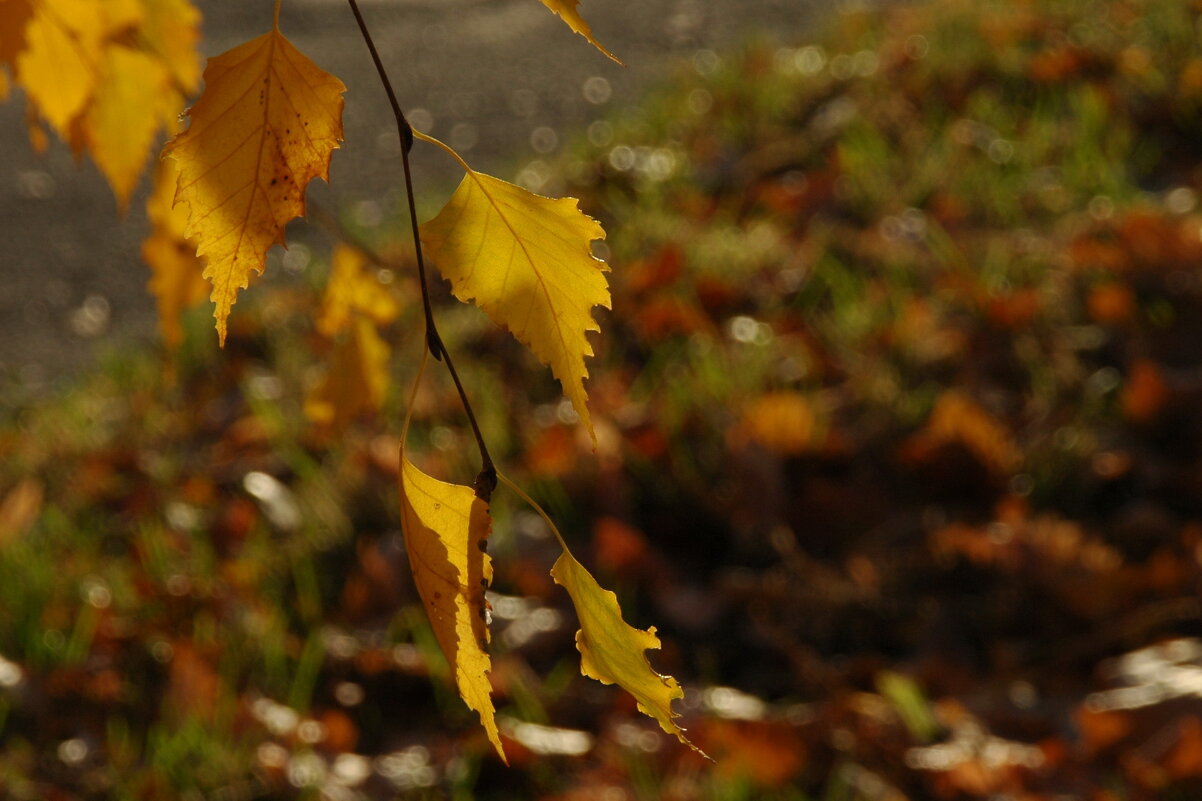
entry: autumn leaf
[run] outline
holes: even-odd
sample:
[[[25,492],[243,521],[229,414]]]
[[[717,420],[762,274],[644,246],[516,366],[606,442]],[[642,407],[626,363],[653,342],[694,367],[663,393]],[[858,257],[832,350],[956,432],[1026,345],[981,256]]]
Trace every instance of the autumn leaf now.
[[[567,590],[576,610],[581,627],[576,636],[577,647],[581,655],[581,673],[605,684],[618,684],[635,698],[640,711],[656,720],[664,731],[675,736],[683,743],[697,750],[674,721],[677,715],[671,708],[672,701],[683,697],[683,690],[673,677],[660,675],[652,669],[645,656],[646,649],[657,649],[661,646],[653,627],[647,630],[634,629],[624,621],[615,594],[602,588],[593,577],[565,548],[550,573],[555,581]]]
[[[304,189],[312,178],[328,178],[330,157],[342,138],[342,94],[346,88],[337,78],[321,70],[291,44],[277,28],[210,60],[204,74],[205,91],[190,112],[190,128],[169,142],[164,152],[179,164],[181,174],[175,201],[189,205],[188,235],[198,241],[198,254],[209,259],[204,276],[211,281],[217,332],[224,345],[227,319],[238,290],[247,287],[251,272],[262,273],[267,250],[275,243],[283,244],[285,223],[305,213]]]
[[[327,373],[306,399],[304,410],[307,417],[317,425],[339,430],[361,413],[377,411],[382,408],[389,384],[390,347],[376,329],[393,321],[400,310],[395,296],[367,268],[367,258],[359,249],[339,244],[331,258],[331,269],[316,327],[323,337],[337,340]]]
[[[187,94],[198,84],[196,46],[199,36],[199,13],[185,0],[0,0],[0,65],[12,73],[16,84],[24,87],[29,100],[25,116],[32,146],[40,153],[47,145],[43,119],[79,156],[88,152],[108,181],[123,211],[137,183],[161,128],[171,129]]]
[[[317,328],[325,337],[332,337],[346,328],[356,314],[364,315],[380,326],[394,321],[399,311],[397,300],[375,276],[367,271],[367,258],[360,250],[346,245],[338,245],[331,256],[331,272],[326,288],[317,322]]]
[[[414,579],[437,640],[454,673],[457,689],[468,707],[477,712],[488,737],[502,759],[506,760],[495,720],[488,675],[492,665],[486,649],[489,640],[484,592],[492,577],[491,561],[484,549],[491,527],[488,505],[469,488],[440,481],[423,473],[404,455],[402,443],[402,468],[400,472],[402,527]]]
[[[610,307],[605,263],[591,255],[590,242],[606,236],[600,224],[580,211],[574,198],[550,199],[472,169],[447,146],[431,138],[419,135],[451,152],[467,172],[463,180],[441,213],[421,227],[421,240],[430,258],[451,283],[454,295],[462,301],[473,300],[497,323],[506,327],[545,364],[549,365],[596,443],[587,405],[585,358],[594,354],[586,332],[600,330],[591,313],[594,306]]]
[[[110,184],[121,208],[125,208],[139,178],[163,121],[182,105],[182,97],[172,89],[171,77],[161,62],[147,53],[121,46],[107,48],[94,100],[87,110],[85,118],[85,136],[94,160]]]
[[[543,4],[563,19],[571,29],[585,38],[604,54],[617,63],[623,63],[611,52],[597,41],[592,34],[590,26],[584,21],[577,9],[580,0],[541,0]]]
[[[115,37],[139,26],[143,18],[144,12],[141,0],[105,0],[100,4],[103,17],[103,31],[106,37]]]
[[[203,277],[203,260],[197,256],[195,243],[187,239],[184,233],[187,220],[186,210],[182,207],[171,207],[179,172],[174,161],[165,158],[159,162],[154,175],[154,188],[147,202],[147,214],[152,230],[143,242],[141,253],[152,274],[147,286],[157,303],[160,333],[167,348],[177,348],[184,338],[180,320],[183,311],[201,303],[207,295],[207,284]]]
[[[16,56],[17,76],[38,112],[65,141],[71,139],[71,123],[84,110],[96,87],[102,53],[105,18],[101,4],[84,0],[27,0],[33,11],[25,25],[23,49]],[[12,13],[19,16],[23,0],[8,0],[5,6],[14,6]]]
[[[377,411],[383,406],[388,386],[388,369],[391,350],[368,318],[358,317],[348,324],[349,329],[340,338],[329,360],[330,367],[325,375],[304,401],[304,414],[316,425],[338,430],[343,428],[360,414]]]
[[[674,720],[678,716],[672,709],[672,701],[683,697],[683,690],[674,677],[657,674],[651,667],[645,655],[646,650],[660,648],[660,642],[653,627],[643,631],[630,626],[624,621],[615,593],[602,588],[588,571],[575,559],[555,524],[539,504],[503,473],[497,472],[497,479],[531,506],[543,519],[563,551],[550,571],[554,581],[566,589],[576,610],[581,628],[576,633],[576,644],[581,656],[581,674],[607,684],[616,684],[634,696],[640,711],[656,720],[664,731],[675,736],[683,743],[708,758],[706,754],[690,742]]]
[[[783,456],[789,456],[801,454],[813,445],[818,424],[814,408],[802,393],[782,391],[767,393],[750,402],[745,409],[737,432],[755,442],[767,450]]]
[[[178,86],[185,93],[194,92],[199,84],[201,73],[196,51],[199,40],[200,12],[187,0],[142,0],[144,14],[140,27],[147,45],[163,63]]]
[[[937,400],[922,434],[937,442],[960,442],[984,464],[1001,475],[1016,469],[1022,458],[1022,453],[1003,424],[964,393],[957,390],[947,390]]]

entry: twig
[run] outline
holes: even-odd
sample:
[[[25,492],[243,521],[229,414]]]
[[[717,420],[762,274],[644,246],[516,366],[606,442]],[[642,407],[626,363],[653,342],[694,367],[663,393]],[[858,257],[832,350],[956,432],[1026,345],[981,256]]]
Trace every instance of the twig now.
[[[483,438],[475,415],[465,390],[435,324],[429,292],[419,230],[409,156],[414,140],[413,130],[404,115],[366,24],[355,0],[347,0],[369,51],[394,113],[401,143],[401,151],[410,220],[421,289],[426,328],[426,342],[431,355],[445,364],[454,383],[476,440],[483,467],[475,480],[475,490],[478,497],[487,502],[497,485],[497,471]]]

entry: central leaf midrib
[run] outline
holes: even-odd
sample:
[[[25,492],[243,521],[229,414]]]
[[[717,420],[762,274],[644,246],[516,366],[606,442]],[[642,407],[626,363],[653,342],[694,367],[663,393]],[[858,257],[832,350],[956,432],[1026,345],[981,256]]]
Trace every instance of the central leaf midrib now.
[[[479,176],[475,171],[469,171],[469,175],[475,180],[478,186],[519,245],[539,283],[552,316],[563,354],[567,357],[571,352],[568,347],[560,321],[545,281],[523,241]],[[566,378],[571,379],[571,375]]]

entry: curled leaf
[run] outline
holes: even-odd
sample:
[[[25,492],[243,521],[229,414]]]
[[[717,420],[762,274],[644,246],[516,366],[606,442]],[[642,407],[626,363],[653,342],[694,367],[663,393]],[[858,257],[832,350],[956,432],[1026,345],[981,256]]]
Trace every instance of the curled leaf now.
[[[615,55],[597,41],[593,35],[590,27],[583,19],[577,9],[580,0],[541,0],[541,2],[556,14],[562,18],[571,29],[585,38],[599,50],[618,64],[623,64]]]
[[[492,565],[484,547],[492,527],[487,504],[468,487],[440,481],[420,471],[403,453],[400,480],[402,527],[414,580],[438,642],[454,673],[457,689],[468,707],[477,712],[489,739],[502,759],[506,760],[496,723],[488,674],[492,665],[486,649],[489,639],[484,592],[492,577]]]
[[[594,353],[586,334],[600,329],[591,314],[594,306],[610,307],[605,263],[591,255],[590,242],[606,236],[600,224],[580,211],[574,198],[547,199],[499,179],[466,168],[468,172],[448,203],[435,218],[421,226],[421,240],[430,257],[450,283],[456,297],[464,301],[473,300],[497,323],[506,327],[545,364],[549,365],[595,442],[583,383],[588,374],[584,359]]]
[[[602,588],[588,571],[565,549],[551,570],[553,579],[567,590],[575,606],[581,627],[576,636],[577,647],[581,655],[581,673],[605,684],[618,684],[635,698],[640,711],[656,720],[664,731],[675,736],[683,743],[699,751],[685,736],[683,730],[673,721],[676,716],[671,707],[672,701],[683,697],[683,690],[673,677],[660,675],[652,669],[645,655],[646,649],[659,649],[660,643],[653,626],[647,630],[634,629],[624,621],[615,594]]]

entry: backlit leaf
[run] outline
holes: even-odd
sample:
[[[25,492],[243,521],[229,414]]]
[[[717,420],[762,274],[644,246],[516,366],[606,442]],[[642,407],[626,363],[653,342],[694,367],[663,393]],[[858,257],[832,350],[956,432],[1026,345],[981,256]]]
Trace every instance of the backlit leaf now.
[[[583,360],[594,353],[586,334],[600,329],[591,314],[594,306],[610,307],[610,295],[605,276],[606,264],[590,255],[590,242],[606,235],[600,224],[580,211],[574,198],[549,199],[501,180],[469,169],[450,201],[435,218],[421,226],[421,239],[430,257],[450,283],[456,297],[464,301],[473,300],[497,323],[506,327],[545,364],[549,365],[595,442],[583,383],[588,374]]]
[[[346,245],[340,245],[334,250],[331,260],[331,273],[324,293],[321,310],[317,322],[317,328],[324,336],[331,337],[347,327],[354,315],[362,313],[378,325],[384,325],[394,320],[400,310],[395,297],[374,275],[366,270],[367,258],[360,250]]]
[[[103,16],[104,32],[106,36],[117,36],[140,25],[144,15],[144,10],[140,0],[103,0],[101,9]]]
[[[580,0],[541,0],[541,2],[564,20],[572,30],[584,37],[604,54],[619,64],[623,63],[615,55],[597,41],[592,34],[590,26],[584,21],[577,9]]]
[[[640,711],[655,719],[664,731],[677,737],[681,742],[694,748],[674,720],[676,716],[671,707],[672,701],[683,697],[683,690],[674,678],[656,673],[649,664],[644,652],[648,649],[657,649],[661,646],[653,627],[647,630],[637,630],[624,622],[615,594],[602,588],[588,571],[565,548],[550,572],[555,581],[566,589],[574,604],[581,627],[576,636],[577,647],[581,654],[581,673],[605,684],[618,684],[636,699]]]
[[[492,577],[492,565],[484,547],[492,527],[487,503],[476,496],[470,488],[439,481],[420,471],[403,453],[400,480],[402,527],[413,575],[436,638],[453,671],[458,691],[468,707],[477,712],[488,736],[501,758],[505,757],[495,720],[488,674],[492,665],[486,649],[489,640],[484,592]]]
[[[111,46],[106,50],[101,75],[94,99],[86,112],[85,137],[97,165],[108,180],[120,205],[124,209],[141,173],[163,120],[182,105],[182,98],[173,90],[169,74],[160,61],[147,53],[122,46]]]
[[[276,242],[283,244],[285,223],[305,213],[304,189],[313,177],[327,178],[331,156],[342,137],[342,83],[313,64],[276,29],[210,60],[204,75],[205,91],[190,112],[191,127],[170,142],[164,152],[179,163],[181,174],[175,201],[188,204],[190,212],[187,234],[198,242],[198,254],[208,258],[205,276],[211,281],[217,331],[224,344],[227,317],[238,290],[247,287],[251,272],[262,273],[267,250]]]
[[[152,230],[143,242],[141,251],[143,259],[153,273],[147,287],[156,300],[160,333],[167,348],[175,348],[182,342],[183,334],[180,318],[183,311],[201,303],[208,294],[208,286],[203,277],[203,260],[197,256],[195,243],[188,240],[184,233],[188,216],[184,207],[172,207],[178,173],[175,161],[163,159],[158,162],[154,177],[154,187],[147,203],[147,214]]]
[[[196,52],[200,34],[200,14],[188,0],[142,0],[144,11],[141,28],[148,47],[161,59],[180,89],[186,93],[191,93],[198,87],[201,75],[200,65]]]
[[[378,411],[382,406],[388,389],[388,368],[391,351],[370,320],[364,317],[356,317],[349,325],[350,329],[340,338],[330,359],[328,372],[306,399],[304,406],[305,415],[315,424],[339,430],[361,414]]]
[[[32,5],[33,13],[26,26],[24,48],[16,57],[18,78],[38,112],[64,140],[70,139],[70,126],[75,117],[84,110],[96,87],[102,53],[102,36],[105,28],[102,4],[83,0],[36,0]]]
[[[186,95],[194,90],[199,80],[197,50],[199,14],[188,0],[0,0],[0,74],[6,69],[27,93],[26,123],[34,149],[41,153],[47,144],[43,121],[68,143],[77,157],[90,153],[112,188],[123,211],[162,128],[173,129]]]

